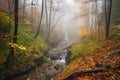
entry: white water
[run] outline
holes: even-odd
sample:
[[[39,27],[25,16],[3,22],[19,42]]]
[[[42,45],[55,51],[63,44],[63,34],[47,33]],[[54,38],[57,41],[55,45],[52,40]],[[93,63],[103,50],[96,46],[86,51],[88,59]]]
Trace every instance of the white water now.
[[[59,57],[56,61],[57,64],[61,64],[63,67],[64,69],[66,65],[66,62],[67,50],[64,50],[64,51]]]
[[[59,59],[55,61],[59,62],[66,63],[66,59],[65,61],[67,54],[68,53],[65,53],[61,54],[59,58],[57,58]]]
[[[67,44],[69,42],[68,33],[66,29],[66,26],[64,26],[64,39]]]

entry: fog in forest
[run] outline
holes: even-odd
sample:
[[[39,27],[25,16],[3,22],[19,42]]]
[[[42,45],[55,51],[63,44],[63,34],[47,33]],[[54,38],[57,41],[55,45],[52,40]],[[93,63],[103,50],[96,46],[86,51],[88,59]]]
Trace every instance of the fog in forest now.
[[[49,19],[51,23],[50,26],[52,30],[51,30],[50,34],[50,39],[57,37],[59,38],[59,42],[57,42],[57,45],[62,45],[63,47],[63,44],[67,45],[75,43],[79,41],[81,37],[84,37],[79,33],[81,32],[83,28],[80,27],[86,26],[88,28],[87,32],[89,32],[85,35],[89,35],[90,30],[89,30],[92,25],[93,28],[97,27],[96,24],[97,19],[96,18],[96,13],[94,14],[90,14],[93,13],[96,11],[96,9],[91,9],[95,7],[95,2],[88,3],[82,0],[81,1],[77,0],[53,0],[52,3],[51,16],[50,18],[52,19]],[[38,28],[39,24],[41,11],[42,5],[42,0],[27,0],[25,3],[25,5],[27,5],[25,9],[27,13],[28,12],[29,12],[29,15],[33,15],[34,22],[35,26],[35,33]],[[45,34],[45,32],[44,30],[46,26],[46,21],[45,17],[46,17],[45,13],[45,9],[43,14],[44,16],[42,21],[41,30],[41,32],[43,28],[43,34]],[[102,13],[102,1],[98,1],[97,3],[97,11],[98,13]],[[50,13],[50,3],[49,1],[45,4],[47,4],[48,14]],[[33,1],[33,13],[30,13],[31,11],[31,5],[30,5]],[[38,15],[36,16],[35,12],[37,11]],[[21,0],[21,4],[23,4],[23,1]],[[93,22],[92,20],[93,18]],[[49,15],[48,16],[49,18]]]
[[[91,80],[112,80],[110,79],[116,80],[120,79],[119,72],[120,72],[119,68],[119,64],[120,56],[119,57],[120,49],[120,4],[119,6],[120,0],[0,0],[0,80],[77,80],[75,79],[84,80],[86,79]]]

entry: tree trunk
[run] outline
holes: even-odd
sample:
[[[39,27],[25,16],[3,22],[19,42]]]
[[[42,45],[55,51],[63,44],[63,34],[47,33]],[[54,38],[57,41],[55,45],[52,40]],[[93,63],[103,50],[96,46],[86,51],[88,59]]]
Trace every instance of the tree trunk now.
[[[25,4],[26,0],[24,0],[23,3],[23,27],[24,25],[24,20],[25,8]]]
[[[51,32],[51,22],[52,18],[51,20],[52,16],[52,4],[53,0],[51,0],[50,3],[50,7],[49,18],[48,31],[47,41],[49,41],[50,36]]]
[[[40,30],[43,17],[44,9],[44,0],[42,0],[42,6],[41,13],[40,20],[37,33],[36,34],[34,37],[35,39],[39,34]]]
[[[101,69],[89,70],[77,72],[74,73],[67,77],[68,78],[62,79],[65,80],[72,80],[77,78],[78,77],[89,74],[94,73],[105,72],[109,70],[108,68],[99,68]]]
[[[93,36],[93,31],[94,21],[94,17],[93,19],[94,16],[93,7],[94,7],[92,2],[92,13],[90,19],[91,17],[91,21],[90,25],[91,23],[90,29],[91,37],[90,35],[91,40],[93,38],[92,34]]]
[[[110,0],[109,5],[109,6],[108,10],[109,8],[108,15],[107,17],[107,12],[105,10],[106,14],[106,40],[109,36],[109,30],[110,26],[111,16],[112,4],[112,0]],[[106,3],[106,2],[105,1],[105,3]],[[105,8],[106,8],[106,7],[105,6]]]
[[[14,18],[15,22],[14,20],[14,33],[13,36],[14,34],[13,40],[13,44],[16,44],[17,42],[18,28],[18,0],[15,0],[14,9],[15,9]],[[10,53],[7,58],[7,60],[6,67],[9,68],[13,66],[14,62],[14,58],[15,48],[10,46]]]
[[[96,0],[95,1],[96,5],[95,3],[96,7],[96,15],[98,28],[98,37],[100,37],[100,25],[99,18],[98,7],[98,3],[97,5],[98,1]]]
[[[34,31],[34,26],[33,13],[34,11],[33,6],[36,5],[32,2],[34,1],[32,0],[31,5],[31,20],[32,26],[31,26],[33,30],[31,31]]]
[[[48,22],[49,20],[48,20],[48,8],[47,8],[47,0],[45,0],[45,15],[46,15],[46,36],[48,35],[48,24],[50,23]],[[46,37],[47,38],[47,37]]]

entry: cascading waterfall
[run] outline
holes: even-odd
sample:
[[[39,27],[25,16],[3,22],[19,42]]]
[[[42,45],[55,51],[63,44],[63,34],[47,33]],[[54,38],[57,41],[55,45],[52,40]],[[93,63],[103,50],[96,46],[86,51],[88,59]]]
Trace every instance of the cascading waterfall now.
[[[64,50],[64,51],[59,57],[56,61],[58,64],[61,64],[61,62],[64,69],[66,65],[66,62],[67,50]]]
[[[67,28],[65,23],[63,26],[63,30],[64,36],[63,34],[63,39],[56,47],[60,49],[63,48],[67,47],[70,43],[69,36],[68,38],[68,33]]]
[[[66,26],[63,27],[64,31],[64,39],[67,44],[69,42],[68,35],[66,28]]]
[[[65,52],[61,54],[57,61],[60,62],[66,63],[66,59],[65,61],[67,55],[67,51],[65,51]]]

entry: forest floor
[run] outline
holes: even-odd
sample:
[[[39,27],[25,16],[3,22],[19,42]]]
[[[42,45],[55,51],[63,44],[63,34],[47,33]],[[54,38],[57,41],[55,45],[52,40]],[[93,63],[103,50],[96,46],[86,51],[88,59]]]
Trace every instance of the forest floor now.
[[[73,74],[74,76],[74,79],[68,79],[71,80],[119,80],[120,78],[120,67],[119,69],[120,65],[120,27],[115,27],[113,28],[112,29],[112,30],[114,34],[110,35],[109,39],[102,42],[100,46],[93,50],[91,53],[93,52],[93,55],[92,55],[85,57],[79,56],[66,67],[62,72],[57,75],[59,76],[57,76],[52,80],[69,80],[65,78],[67,78],[71,75]],[[108,71],[96,73],[90,73],[85,75],[79,76],[74,75],[75,71],[76,72],[83,71],[93,70],[101,68],[106,68],[104,67],[111,68]],[[94,54],[95,50],[97,50],[97,53]],[[114,32],[115,30],[115,34]]]
[[[71,80],[119,80],[120,78],[120,69],[115,67],[120,67],[120,25],[113,28],[112,27],[110,32],[113,32],[109,35],[111,36],[106,40],[100,41],[99,39],[97,42],[99,45],[100,46],[95,46],[90,44],[89,43],[90,47],[86,47],[82,45],[82,47],[83,47],[89,51],[88,53],[90,53],[87,55],[80,55],[76,58],[70,63],[67,65],[65,69],[61,72],[53,79],[50,80],[63,80],[76,72],[81,71],[93,70],[101,68],[107,68],[105,67],[111,68],[108,71],[96,73],[91,73],[84,75],[80,76],[80,77],[75,75],[74,78],[75,79],[68,79]],[[41,65],[40,68],[36,68],[35,71],[36,72],[32,72],[27,75],[25,75],[22,77],[17,78],[14,80],[44,80],[43,78],[47,76],[47,77],[51,77],[48,72],[47,74],[44,70],[45,66],[50,64],[44,64],[46,65]],[[19,68],[23,70],[24,69],[29,68],[29,64],[32,65],[30,64],[34,65],[33,61],[29,60],[29,58],[27,59],[22,56],[20,57],[19,55],[20,62],[22,59],[22,64],[24,65],[20,65],[21,63],[18,64],[18,61],[14,68],[16,71]],[[31,58],[35,57],[36,59],[36,56],[38,57],[38,55],[34,54],[36,55],[34,57],[32,52],[31,56],[32,54]],[[1,60],[0,63],[2,63]],[[93,40],[92,42],[94,42]],[[96,42],[94,43],[96,44]],[[83,54],[83,52],[81,53]],[[26,63],[28,64],[25,64]],[[41,74],[42,73],[44,74]]]
[[[81,56],[81,55],[76,58],[71,63],[67,65],[65,69],[56,76],[55,78],[51,79],[52,80],[119,80],[120,78],[120,68],[119,70],[120,64],[120,28],[115,28],[117,27],[112,28],[112,30],[113,34],[110,34],[110,37],[106,40],[100,41],[96,41],[101,45],[94,47],[94,50],[91,45],[91,50],[89,51],[90,53],[89,55]],[[45,69],[43,68],[37,68],[35,72],[36,73],[34,73],[29,76],[28,76],[27,80],[40,80],[38,79],[43,80],[41,79],[45,80],[44,79],[43,75],[41,78],[42,73],[41,75],[40,71]],[[78,76],[74,75],[75,71],[76,72],[92,70],[100,69],[103,68],[109,68],[109,70],[104,71],[96,73],[89,73],[84,75]],[[74,79],[65,79],[68,77],[73,74],[74,76]],[[50,74],[48,73],[46,73],[46,75]],[[50,76],[48,76],[46,76],[48,77]]]

